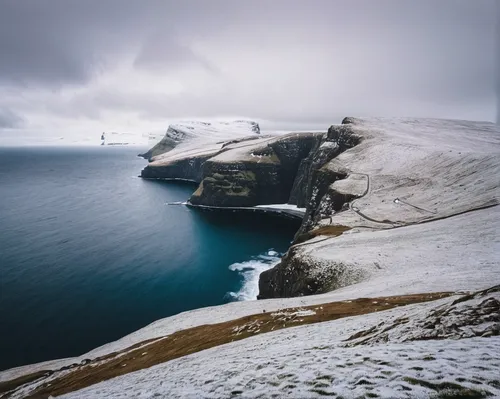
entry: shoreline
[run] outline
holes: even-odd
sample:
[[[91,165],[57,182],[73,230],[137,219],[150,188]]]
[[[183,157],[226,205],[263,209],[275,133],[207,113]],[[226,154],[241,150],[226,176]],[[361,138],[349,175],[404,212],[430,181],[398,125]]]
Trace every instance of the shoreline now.
[[[256,212],[266,214],[272,214],[289,218],[302,220],[305,215],[305,208],[298,208],[292,205],[286,204],[279,204],[259,205],[252,207],[222,207],[202,205],[198,205],[192,204],[188,201],[180,204],[171,203],[166,205],[184,205],[188,207],[193,208],[199,209],[207,211],[230,211],[234,212],[238,211],[249,212]]]
[[[198,184],[200,183],[196,181],[191,179],[177,178],[156,178],[144,177],[139,175],[138,177],[145,180],[160,181],[177,181],[184,182],[192,184]]]

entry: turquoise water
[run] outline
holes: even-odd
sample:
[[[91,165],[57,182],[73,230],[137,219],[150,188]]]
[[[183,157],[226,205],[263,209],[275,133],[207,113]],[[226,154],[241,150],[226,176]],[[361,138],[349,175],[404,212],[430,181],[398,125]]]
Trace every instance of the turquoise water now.
[[[137,177],[146,162],[134,155],[140,150],[132,148],[99,148],[58,148],[0,149],[0,369],[56,358],[79,355],[95,347],[119,338],[160,318],[191,309],[250,298],[256,295],[256,280],[259,272],[275,262],[278,254],[286,250],[298,226],[295,222],[270,216],[253,214],[199,212],[182,206],[166,206],[166,202],[185,201],[194,189],[193,185],[143,180]]]

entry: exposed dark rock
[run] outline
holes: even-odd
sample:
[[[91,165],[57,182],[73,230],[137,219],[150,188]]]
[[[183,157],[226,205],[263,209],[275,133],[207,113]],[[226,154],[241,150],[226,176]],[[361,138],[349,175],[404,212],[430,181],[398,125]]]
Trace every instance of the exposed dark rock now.
[[[211,156],[201,156],[197,157],[186,158],[175,161],[172,161],[166,164],[150,164],[143,169],[141,173],[141,177],[155,179],[184,179],[199,182],[202,180],[202,167],[205,162]]]
[[[259,275],[259,292],[258,299],[262,299],[282,297],[300,296],[313,294],[317,292],[318,286],[318,281],[307,276],[306,265],[302,264],[295,256],[293,246],[282,259],[280,263],[272,269],[265,271]],[[288,267],[282,267],[285,263]]]
[[[330,216],[336,212],[341,211],[344,205],[356,197],[347,193],[340,192],[332,188],[332,184],[347,177],[348,171],[337,170],[328,167],[327,163],[343,152],[360,143],[361,137],[348,125],[335,125],[330,127],[327,134],[314,143],[314,148],[310,153],[308,157],[301,161],[291,194],[290,204],[294,202],[301,206],[306,205],[306,212],[301,227],[295,236],[294,243],[298,243],[320,220]],[[308,295],[322,292],[341,287],[344,280],[354,281],[361,276],[345,276],[346,268],[342,265],[330,265],[324,268],[328,273],[320,278],[314,277],[307,271],[311,265],[300,260],[294,253],[293,246],[278,265],[271,269],[262,273],[259,280],[259,299]],[[346,117],[345,122],[351,123]]]
[[[306,214],[301,227],[296,236],[304,238],[320,219],[330,216],[352,198],[331,188],[334,182],[347,176],[347,171],[338,170],[327,167],[329,162],[339,154],[359,143],[360,139],[349,125],[343,126],[332,126],[327,133],[309,133],[291,134],[266,140],[256,140],[254,145],[252,136],[225,142],[219,151],[201,156],[175,157],[173,161],[164,160],[152,162],[142,171],[142,178],[179,178],[193,180],[201,183],[190,199],[191,204],[219,207],[248,207],[267,204],[290,203],[306,208]],[[280,264],[271,270],[262,274],[260,281],[261,297],[276,297],[314,294],[338,286],[343,277],[344,265],[329,266],[329,276],[312,277],[308,271],[309,266],[293,256],[293,246]],[[172,144],[167,137],[160,146],[168,146]],[[247,140],[248,144],[240,145]]]
[[[316,137],[311,150],[308,156],[302,160],[299,166],[290,196],[289,203],[294,204],[301,208],[306,206],[312,190],[311,179],[312,173],[321,167],[327,161],[335,156],[337,149],[334,143],[324,144],[325,142],[326,135],[322,135]]]
[[[360,136],[353,132],[350,126],[339,125],[335,125],[330,127],[327,134],[316,146],[315,151],[311,151],[310,155],[303,161],[301,175],[297,174],[297,179],[307,182],[307,186],[292,192],[297,199],[297,203],[299,207],[306,206],[306,214],[301,227],[297,233],[296,237],[310,230],[315,223],[319,220],[341,210],[344,203],[350,201],[353,197],[345,197],[342,195],[336,195],[335,191],[331,189],[331,185],[336,181],[347,177],[347,171],[339,171],[326,167],[326,164],[341,153],[358,144],[361,140]]]
[[[346,175],[337,173],[332,171],[327,168],[322,168],[311,172],[312,176],[311,180],[315,182],[311,186],[311,191],[308,197],[306,212],[301,227],[297,233],[296,237],[310,230],[319,219],[332,215],[336,211],[340,210],[340,208],[334,208],[335,203],[333,201],[329,200],[324,201],[325,197],[330,196],[329,187],[337,180],[345,178]],[[320,205],[323,201],[323,205],[321,208]]]
[[[203,180],[198,189],[191,198],[190,202],[197,205],[237,207],[281,203],[287,203],[302,159],[308,156],[319,134],[303,133],[305,134],[294,134],[275,139],[264,145],[258,145],[250,148],[245,152],[240,152],[235,156],[225,153],[223,159],[217,157],[207,160],[203,167]]]
[[[154,156],[160,155],[169,151],[173,149],[177,144],[177,142],[166,135],[166,136],[162,138],[163,139],[146,152],[141,154],[138,155],[150,161],[151,161]]]
[[[348,264],[336,262],[321,261],[317,260],[314,265],[309,258],[309,262],[303,262],[298,254],[298,246],[292,246],[282,259],[280,263],[272,269],[265,271],[260,275],[259,282],[259,292],[258,299],[264,299],[282,297],[291,297],[318,294],[326,292],[346,286],[361,281],[364,277],[364,272]],[[310,270],[321,270],[321,273],[311,273]]]
[[[207,161],[204,166],[203,179],[200,185],[190,199],[191,204],[222,207],[235,207],[250,206],[280,202],[281,193],[277,190],[269,190],[270,187],[281,187],[281,182],[277,164],[237,163],[223,163]]]

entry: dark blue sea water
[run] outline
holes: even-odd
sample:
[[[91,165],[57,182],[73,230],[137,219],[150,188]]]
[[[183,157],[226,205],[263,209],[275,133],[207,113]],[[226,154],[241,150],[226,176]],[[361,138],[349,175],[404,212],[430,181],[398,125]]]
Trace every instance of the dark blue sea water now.
[[[181,206],[166,206],[166,202],[187,200],[194,189],[192,185],[143,180],[137,177],[146,162],[136,156],[138,148],[99,148],[0,148],[0,369],[51,359],[79,355],[98,346],[121,337],[158,319],[187,310],[252,297],[255,293],[255,281],[259,270],[276,259],[276,253],[285,251],[298,226],[293,222],[264,215],[200,212]]]

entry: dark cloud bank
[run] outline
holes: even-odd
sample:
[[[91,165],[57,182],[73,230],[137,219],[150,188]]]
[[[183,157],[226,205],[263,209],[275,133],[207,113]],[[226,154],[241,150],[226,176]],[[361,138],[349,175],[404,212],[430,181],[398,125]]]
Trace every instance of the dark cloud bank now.
[[[246,117],[270,121],[273,126],[285,128],[325,126],[346,115],[422,116],[494,120],[500,113],[497,97],[500,92],[500,27],[500,6],[496,0],[400,0],[226,1],[28,0],[0,0],[0,125],[0,129],[34,125],[50,127],[52,120],[102,123],[110,126],[134,119],[136,127],[162,125],[168,119],[195,118]]]

